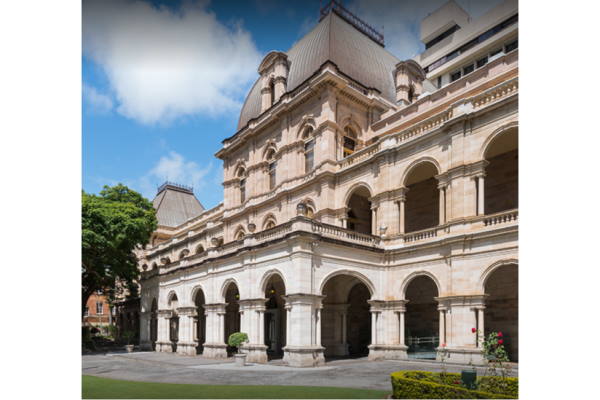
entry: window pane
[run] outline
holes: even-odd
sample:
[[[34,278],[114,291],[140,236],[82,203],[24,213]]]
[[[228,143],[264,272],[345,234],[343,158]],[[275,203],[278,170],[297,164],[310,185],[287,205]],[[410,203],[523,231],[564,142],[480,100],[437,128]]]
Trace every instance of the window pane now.
[[[276,183],[276,162],[274,162],[269,165],[269,181],[270,189],[272,189],[275,187]]]
[[[96,313],[99,314],[103,314],[103,303],[101,302],[97,302],[96,305]]]
[[[450,79],[451,82],[455,81],[459,79],[460,79],[461,75],[461,71],[454,72],[456,73],[451,74]]]
[[[477,61],[476,66],[477,64],[477,68],[479,68],[487,64],[488,60],[488,57],[486,56]]]
[[[474,65],[473,64],[466,66],[463,70],[463,74],[465,75],[474,71]]]
[[[518,40],[516,40],[506,45],[505,50],[506,54],[507,53],[517,48],[518,48]]]
[[[311,150],[305,153],[305,173],[307,173],[311,171],[313,169],[314,165],[314,154],[313,150]]]
[[[245,200],[245,179],[242,179],[240,182],[240,197],[242,204]]]

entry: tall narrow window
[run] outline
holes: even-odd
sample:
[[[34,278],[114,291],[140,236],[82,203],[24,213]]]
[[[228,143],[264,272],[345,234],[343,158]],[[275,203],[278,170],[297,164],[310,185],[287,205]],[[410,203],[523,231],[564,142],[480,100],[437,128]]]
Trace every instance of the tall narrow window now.
[[[96,302],[96,314],[103,314],[103,303],[101,302]]]
[[[276,185],[276,161],[272,161],[269,165],[269,187],[270,189],[274,189]]]
[[[352,154],[353,154],[356,149],[356,139],[357,135],[355,133],[350,127],[346,127],[344,131],[345,131],[345,134],[343,138],[343,156],[344,158]]]
[[[245,202],[246,196],[246,192],[245,185],[246,181],[245,179],[241,179],[240,182],[240,201],[241,203]]]
[[[305,173],[309,173],[314,167],[314,140],[310,140],[306,142],[305,142],[304,146],[305,164]]]
[[[272,106],[275,102],[275,87],[274,80],[271,80],[269,84],[270,96],[271,96],[270,105]]]
[[[89,307],[87,306],[85,307],[84,316],[87,316],[85,317],[89,316]]]

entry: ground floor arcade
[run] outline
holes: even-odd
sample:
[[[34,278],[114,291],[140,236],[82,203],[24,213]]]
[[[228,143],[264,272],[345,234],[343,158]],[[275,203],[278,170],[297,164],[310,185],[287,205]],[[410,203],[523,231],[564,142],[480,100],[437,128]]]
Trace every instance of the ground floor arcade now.
[[[248,354],[248,361],[262,363],[277,357],[293,366],[314,366],[324,364],[325,358],[366,357],[372,360],[385,359],[436,359],[443,343],[449,354],[448,362],[465,363],[481,363],[481,334],[502,330],[511,361],[518,361],[518,270],[516,259],[504,259],[483,268],[478,283],[483,289],[478,293],[448,295],[441,278],[423,269],[406,275],[396,299],[389,299],[377,294],[378,286],[365,274],[347,269],[331,272],[322,282],[315,294],[290,291],[283,273],[273,270],[257,281],[249,282],[232,278],[224,280],[220,293],[222,302],[209,301],[217,296],[207,292],[212,285],[188,285],[177,290],[168,288],[163,308],[157,308],[157,300],[153,298],[150,309],[142,313],[141,330],[142,346],[161,352],[174,352],[184,355],[201,355],[212,358],[226,358],[233,350],[226,345],[230,333],[241,331],[248,333],[249,341],[242,350]],[[245,296],[244,284],[259,285],[260,296]],[[182,304],[181,297],[190,299]]]

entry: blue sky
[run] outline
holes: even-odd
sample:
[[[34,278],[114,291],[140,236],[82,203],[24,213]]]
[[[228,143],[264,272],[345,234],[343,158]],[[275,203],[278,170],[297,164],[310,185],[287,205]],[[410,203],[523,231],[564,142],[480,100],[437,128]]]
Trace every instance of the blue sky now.
[[[104,186],[122,182],[151,199],[156,195],[156,187],[167,179],[194,187],[195,194],[206,208],[213,207],[222,201],[222,162],[214,157],[223,139],[235,133],[240,109],[247,92],[257,77],[256,70],[261,59],[270,50],[286,51],[318,22],[319,0],[173,1],[128,1],[92,0],[83,2],[83,50],[82,61],[83,115],[83,190],[96,193]],[[386,48],[402,59],[410,58],[422,50],[418,37],[420,19],[443,4],[444,0],[345,0],[343,4],[377,28],[384,26]],[[500,1],[460,0],[459,4],[473,16],[478,16]]]

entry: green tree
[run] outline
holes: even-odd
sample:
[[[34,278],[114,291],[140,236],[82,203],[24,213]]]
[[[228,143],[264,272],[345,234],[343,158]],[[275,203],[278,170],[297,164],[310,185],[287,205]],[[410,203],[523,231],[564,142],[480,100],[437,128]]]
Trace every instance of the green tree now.
[[[112,300],[118,285],[123,286],[135,292],[136,288],[135,282],[139,276],[136,258],[133,251],[136,247],[146,245],[157,225],[155,213],[152,203],[136,192],[121,184],[111,187],[105,186],[99,195],[89,194],[82,191],[82,315],[85,309],[86,301],[95,290],[102,290]]]

